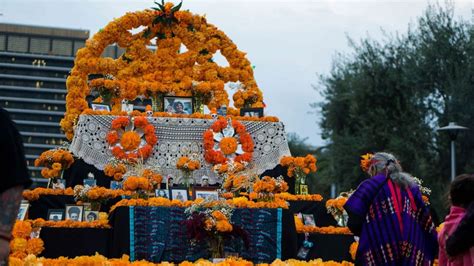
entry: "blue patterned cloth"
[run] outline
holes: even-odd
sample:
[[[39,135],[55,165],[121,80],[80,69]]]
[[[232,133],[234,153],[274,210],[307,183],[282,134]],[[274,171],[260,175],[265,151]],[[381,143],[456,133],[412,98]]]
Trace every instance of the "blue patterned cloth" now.
[[[137,260],[145,259],[154,262],[166,261],[175,262],[180,262],[185,260],[194,261],[200,258],[209,257],[207,246],[202,244],[192,245],[187,236],[186,228],[182,223],[186,218],[183,208],[153,207],[130,207],[130,230],[131,234],[130,239],[130,255],[132,259]],[[250,245],[247,250],[242,243],[226,243],[225,248],[225,252],[239,253],[239,256],[256,263],[267,263],[281,257],[281,234],[282,230],[281,217],[282,209],[235,209],[232,218],[232,222],[241,227],[248,232],[250,240]]]

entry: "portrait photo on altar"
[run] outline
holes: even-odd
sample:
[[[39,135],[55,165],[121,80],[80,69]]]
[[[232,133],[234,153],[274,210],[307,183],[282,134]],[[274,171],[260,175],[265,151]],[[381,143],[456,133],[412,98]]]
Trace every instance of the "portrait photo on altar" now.
[[[60,221],[64,219],[64,210],[62,209],[49,209],[48,212],[48,216],[47,216],[49,221]]]
[[[123,185],[123,183],[119,181],[111,181],[110,185],[110,189],[115,190],[117,190],[122,189]]]
[[[211,201],[218,200],[219,197],[218,192],[216,189],[216,187],[193,187],[193,199],[197,199],[201,198],[207,201]]]
[[[161,197],[165,198],[170,199],[169,194],[169,190],[165,189],[156,189],[155,192],[155,197]]]
[[[90,222],[94,221],[99,219],[99,212],[97,211],[85,211],[84,215],[85,217],[85,221]]]
[[[110,111],[110,107],[109,105],[101,104],[95,104],[93,103],[91,104],[92,110],[99,111]]]
[[[21,203],[20,206],[19,211],[17,215],[17,220],[24,220],[27,216],[29,205],[29,203]]]
[[[193,98],[191,97],[183,97],[165,96],[164,99],[164,112],[166,112],[174,114],[192,114],[193,112]]]
[[[249,117],[263,117],[264,114],[263,109],[264,108],[241,108],[240,111],[240,116]]]
[[[314,216],[313,214],[303,214],[303,219],[304,225],[312,226],[316,226]]]
[[[65,189],[66,187],[66,180],[61,178],[56,179],[53,183],[52,186],[53,189]]]
[[[66,205],[65,214],[65,220],[82,221],[83,219],[84,206],[80,205]]]
[[[175,188],[171,189],[171,200],[179,200],[183,202],[187,201],[189,199],[187,189],[183,188],[183,189],[182,189]]]

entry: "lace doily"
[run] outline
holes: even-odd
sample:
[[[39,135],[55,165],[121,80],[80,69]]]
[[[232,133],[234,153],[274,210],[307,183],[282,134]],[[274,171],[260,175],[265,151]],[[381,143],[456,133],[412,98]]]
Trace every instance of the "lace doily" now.
[[[194,178],[199,183],[202,176],[210,176],[210,183],[215,183],[217,178],[213,171],[210,164],[206,163],[203,157],[203,134],[212,124],[214,120],[202,119],[158,117],[151,117],[147,119],[155,126],[155,132],[158,137],[158,142],[155,146],[151,156],[146,160],[145,165],[159,165],[162,176],[171,175],[179,179],[181,172],[176,169],[176,161],[182,156],[188,156],[194,153],[199,155],[202,168],[194,172]],[[76,156],[83,159],[87,163],[93,165],[101,171],[112,156],[106,138],[110,128],[111,122],[117,116],[80,115],[70,150]],[[253,160],[246,171],[257,174],[273,168],[279,163],[281,157],[291,155],[289,149],[283,123],[279,122],[266,122],[242,121],[253,140],[255,146],[253,156]]]

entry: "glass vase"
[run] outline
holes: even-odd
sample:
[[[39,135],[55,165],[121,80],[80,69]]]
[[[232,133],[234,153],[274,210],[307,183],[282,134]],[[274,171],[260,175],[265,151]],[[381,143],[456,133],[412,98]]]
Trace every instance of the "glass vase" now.
[[[162,99],[160,95],[155,95],[151,97],[152,103],[152,111],[155,112],[161,112],[163,111],[162,106]]]
[[[218,235],[218,236],[211,238],[209,245],[211,258],[214,259],[224,258],[224,242],[222,236]]]
[[[300,195],[301,193],[301,185],[305,185],[306,175],[302,174],[296,174],[295,179],[295,193],[296,195]]]

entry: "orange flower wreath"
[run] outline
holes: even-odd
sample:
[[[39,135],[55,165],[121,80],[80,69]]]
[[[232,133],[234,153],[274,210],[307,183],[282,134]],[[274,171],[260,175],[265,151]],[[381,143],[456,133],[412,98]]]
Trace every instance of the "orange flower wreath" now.
[[[146,117],[139,116],[132,118],[132,123],[129,117],[118,117],[112,121],[111,130],[107,135],[106,139],[110,146],[112,153],[116,158],[133,162],[140,158],[145,159],[149,157],[152,151],[153,147],[157,142],[157,137],[155,134],[155,127],[149,123]]]
[[[212,164],[222,164],[231,161],[242,163],[243,162],[250,162],[253,156],[254,144],[252,138],[243,124],[235,120],[231,120],[230,124],[226,119],[221,117],[203,134],[204,144],[204,156],[206,161]]]

